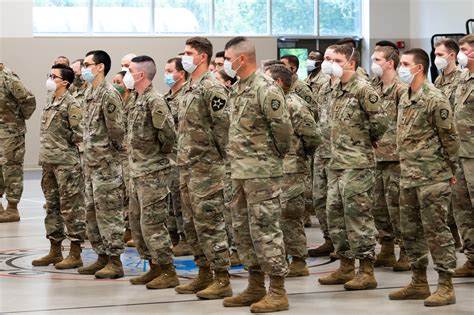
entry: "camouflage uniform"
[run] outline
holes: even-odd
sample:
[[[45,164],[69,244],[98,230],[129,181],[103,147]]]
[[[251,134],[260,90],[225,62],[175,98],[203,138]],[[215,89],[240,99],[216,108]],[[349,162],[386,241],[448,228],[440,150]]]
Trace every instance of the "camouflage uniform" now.
[[[336,251],[340,256],[350,259],[374,259],[375,239],[375,227],[372,212],[375,159],[372,144],[378,140],[386,130],[387,120],[380,114],[382,106],[379,97],[374,89],[365,81],[360,79],[357,75],[353,75],[351,79],[343,85],[339,83],[333,87],[331,98],[330,113],[331,137],[331,158],[328,168],[328,187],[327,206],[328,224],[330,235]]]
[[[453,125],[451,107],[447,98],[431,84],[425,81],[417,92],[409,91],[399,104],[397,143],[400,159],[401,172],[400,185],[400,199],[401,233],[411,267],[415,270],[426,269],[428,262],[428,250],[430,251],[437,270],[441,272],[448,272],[452,273],[456,265],[456,258],[453,238],[447,225],[447,213],[451,197],[450,178],[456,173],[459,143],[457,134]]]
[[[189,82],[185,88],[183,97],[179,107],[178,124],[178,145],[177,162],[180,169],[180,187],[184,225],[187,242],[192,247],[196,264],[201,267],[210,267],[215,271],[226,271],[229,267],[229,256],[227,239],[223,214],[224,208],[223,182],[225,175],[224,162],[226,145],[228,137],[228,114],[225,108],[227,101],[227,94],[223,86],[212,77],[210,72],[206,72],[198,80]]]
[[[172,263],[172,254],[170,238],[166,224],[169,208],[169,186],[171,161],[167,156],[172,150],[176,138],[173,119],[169,109],[164,100],[162,95],[158,94],[150,84],[145,90],[143,94],[138,96],[134,104],[129,108],[127,141],[130,166],[130,211],[129,218],[133,238],[139,254],[147,259],[151,259],[154,264],[166,265]]]
[[[356,70],[356,74],[359,78],[360,79],[361,79],[368,82],[369,80],[369,76],[367,72],[364,68],[360,67],[359,66]]]
[[[291,146],[283,161],[283,169],[282,192],[280,196],[282,207],[282,211],[280,223],[284,239],[285,248],[287,255],[307,258],[306,236],[303,224],[303,218],[305,209],[304,204],[304,199],[305,185],[301,180],[311,172],[308,166],[308,157],[311,157],[321,140],[319,132],[313,114],[307,109],[303,99],[294,93],[288,93],[285,98],[290,116],[294,132],[291,138]]]
[[[64,240],[66,236],[72,242],[84,242],[85,232],[84,185],[80,157],[83,139],[81,122],[82,116],[80,105],[68,91],[60,97],[53,99],[44,107],[41,119],[39,163],[43,169],[41,184],[46,201],[45,207],[46,211],[45,224],[47,238],[57,242]],[[65,224],[67,228],[66,233],[64,228]]]
[[[245,80],[239,81],[229,96],[231,119],[228,152],[231,163],[231,172],[233,189],[231,206],[234,234],[237,247],[242,263],[248,268],[258,268],[272,276],[285,276],[288,271],[283,240],[283,234],[280,228],[281,205],[279,197],[281,192],[281,179],[283,175],[282,160],[290,146],[292,130],[291,122],[283,93],[272,80],[260,72],[257,71]]]
[[[0,63],[0,199],[5,192],[7,201],[14,203],[18,203],[21,197],[23,189],[23,166],[25,150],[25,139],[26,127],[25,120],[29,119],[33,113],[36,107],[36,101],[34,96],[23,84],[17,75]]]
[[[472,134],[474,122],[474,73],[465,71],[460,78],[460,83],[455,95],[455,102],[454,117],[455,125],[460,137],[460,152],[459,150],[460,164],[456,176],[458,181],[453,190],[453,202],[454,212],[457,224],[460,229],[464,245],[464,252],[471,263],[474,263],[474,143]]]
[[[124,134],[123,113],[123,104],[120,96],[113,86],[104,80],[94,90],[91,86],[86,93],[86,102],[83,111],[84,133],[84,144],[86,208],[86,215],[87,233],[92,246],[96,253],[111,256],[119,256],[123,251],[123,195],[124,187],[120,157],[120,152],[122,148]]]
[[[388,118],[389,124],[388,128],[381,139],[378,141],[375,153],[377,164],[375,172],[375,181],[373,214],[380,239],[401,241],[399,201],[400,164],[396,146],[397,113],[400,100],[407,91],[407,87],[396,76],[393,81],[388,87],[383,87],[383,80],[378,80],[376,85],[373,86],[381,98],[382,102],[382,114]]]

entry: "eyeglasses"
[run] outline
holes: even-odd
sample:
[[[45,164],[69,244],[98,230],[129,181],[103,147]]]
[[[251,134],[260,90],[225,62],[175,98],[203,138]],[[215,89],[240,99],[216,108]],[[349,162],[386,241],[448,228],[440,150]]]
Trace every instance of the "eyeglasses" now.
[[[54,80],[58,78],[62,80],[64,80],[63,78],[54,74],[47,74],[47,79],[52,78],[50,79]]]
[[[93,65],[96,65],[96,63],[89,63],[91,64],[87,63],[84,63],[83,66],[83,68],[88,68]]]

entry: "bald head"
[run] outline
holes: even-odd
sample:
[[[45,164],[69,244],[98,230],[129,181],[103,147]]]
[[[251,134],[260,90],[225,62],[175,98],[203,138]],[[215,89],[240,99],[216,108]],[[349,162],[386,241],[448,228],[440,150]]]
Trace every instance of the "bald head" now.
[[[235,55],[245,55],[247,58],[249,62],[256,62],[256,53],[255,44],[247,38],[246,37],[238,36],[240,37],[235,37],[228,41],[225,46],[225,51],[232,50]]]
[[[126,55],[121,59],[121,67],[124,68],[128,68],[133,58],[134,58],[138,55],[131,53],[130,53]]]

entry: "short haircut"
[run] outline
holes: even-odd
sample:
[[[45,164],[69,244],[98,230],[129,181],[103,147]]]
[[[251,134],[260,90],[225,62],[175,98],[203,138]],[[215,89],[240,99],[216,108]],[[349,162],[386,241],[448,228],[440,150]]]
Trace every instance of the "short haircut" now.
[[[196,49],[200,54],[204,52],[207,56],[207,65],[209,65],[213,54],[213,48],[212,44],[207,38],[201,37],[193,37],[186,40],[186,45],[188,45],[192,48]]]
[[[69,59],[65,56],[61,56],[63,55],[56,57],[56,59],[65,59],[66,61],[67,66],[71,65],[70,64],[70,63]]]
[[[352,47],[357,48],[357,46],[356,41],[352,38],[343,38],[336,41],[335,45],[350,45]]]
[[[334,53],[343,54],[346,58],[348,63],[351,59],[355,61],[355,69],[356,67],[356,70],[360,63],[360,55],[358,51],[356,49],[349,45],[337,45],[334,49]]]
[[[71,64],[71,65],[77,62],[81,63],[80,64],[81,69],[82,68],[84,64],[84,59],[82,58],[81,58],[74,60]]]
[[[463,37],[459,40],[459,45],[462,45],[466,43],[473,47],[474,47],[474,34],[470,34]]]
[[[459,46],[453,39],[447,38],[441,38],[441,39],[437,41],[434,45],[435,49],[436,48],[442,45],[445,46],[448,52],[453,52],[457,55],[459,52]]]
[[[225,81],[231,81],[232,86],[238,79],[237,76],[233,77],[228,76],[225,71],[226,70],[222,69],[218,71],[218,72],[224,80]]]
[[[189,74],[188,72],[184,70],[182,63],[182,59],[178,57],[175,57],[168,60],[167,59],[167,63],[174,63],[177,71],[184,71],[185,77],[185,79],[187,79]]]
[[[324,60],[324,56],[323,52],[322,52],[319,50],[314,50],[310,52],[308,56],[311,57],[315,58],[316,61],[322,61]]]
[[[384,58],[388,61],[392,60],[394,63],[394,68],[396,69],[398,66],[400,61],[400,57],[397,50],[394,49],[390,46],[378,46],[380,47],[376,47],[374,51],[376,52],[380,52],[382,53]]]
[[[215,57],[218,58],[224,58],[225,56],[225,51],[220,51],[216,53]]]
[[[273,65],[281,65],[285,66],[285,64],[280,60],[270,60],[266,61],[263,65],[263,67],[265,72],[268,68],[269,67]]]
[[[289,54],[287,54],[280,57],[280,60],[284,59],[288,60],[288,62],[291,66],[295,66],[298,70],[299,66],[299,60],[297,56]]]
[[[375,46],[386,47],[392,47],[399,55],[399,50],[396,44],[390,41],[386,40],[382,40],[375,43]]]
[[[155,77],[156,73],[156,65],[154,61],[151,57],[144,55],[143,55],[132,58],[131,62],[136,63],[141,71],[145,72],[147,78],[151,81]]]
[[[104,75],[106,76],[110,70],[111,66],[111,59],[108,53],[102,50],[92,50],[94,51],[89,51],[86,55],[86,57],[90,55],[93,55],[93,59],[94,63],[99,64],[103,64],[104,66]]]
[[[127,71],[120,71],[116,74],[118,74],[122,76],[122,79],[126,74]]]
[[[225,46],[225,50],[227,50],[231,48],[234,49],[237,54],[242,54],[246,55],[248,59],[255,63],[256,59],[256,54],[255,45],[252,41],[245,37],[242,36],[238,36],[231,39],[227,42]]]
[[[429,60],[429,56],[423,49],[417,48],[413,48],[403,53],[403,55],[412,55],[414,59],[415,64],[421,64],[423,67],[423,72],[425,76],[428,74],[429,64],[430,64]]]
[[[286,93],[291,87],[292,83],[292,79],[293,73],[286,66],[277,64],[275,64],[270,66],[265,70],[270,72],[272,79],[276,81],[278,79],[282,80],[283,85],[283,89]]]
[[[52,66],[51,69],[56,69],[60,70],[61,75],[62,79],[68,82],[67,89],[73,83],[75,76],[73,69],[66,65],[62,64],[56,64]]]

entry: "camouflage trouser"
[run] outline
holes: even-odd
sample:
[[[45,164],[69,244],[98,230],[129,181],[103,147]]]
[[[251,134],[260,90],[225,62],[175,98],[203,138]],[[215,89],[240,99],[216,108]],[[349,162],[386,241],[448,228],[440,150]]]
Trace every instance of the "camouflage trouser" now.
[[[316,216],[320,224],[321,229],[325,239],[329,238],[329,232],[327,220],[326,204],[327,196],[328,183],[327,178],[327,166],[330,160],[326,158],[322,158],[316,155],[315,154],[313,170],[313,199]]]
[[[180,167],[180,188],[182,203],[182,209],[184,224],[184,229],[187,241],[192,249],[195,261],[198,266],[209,266],[216,271],[222,271],[226,270],[230,267],[229,258],[229,250],[227,240],[227,235],[225,229],[225,222],[223,214],[225,206],[224,204],[223,187],[224,169],[222,165],[213,166],[209,165],[205,167],[195,165],[192,167]]]
[[[23,167],[25,151],[25,135],[7,138],[0,138],[0,199],[5,192],[7,201],[17,203],[20,201],[23,190]]]
[[[114,256],[120,255],[123,251],[123,231],[124,227],[123,210],[123,197],[124,185],[122,175],[122,167],[120,162],[110,161],[99,166],[85,166],[86,216],[87,235],[94,250],[97,254],[104,254]]]
[[[122,157],[121,161],[122,167],[122,174],[124,182],[124,189],[123,193],[124,195],[123,207],[124,225],[125,229],[130,229],[129,216],[130,211],[129,206],[130,182],[130,170],[129,165],[128,156],[126,157]]]
[[[184,234],[183,219],[181,208],[181,203],[179,175],[179,167],[171,167],[171,176],[169,188],[171,192],[170,205],[169,215],[167,221],[167,226],[169,231],[175,231],[180,234]]]
[[[273,276],[286,276],[288,269],[282,231],[280,227],[281,207],[280,198],[282,177],[277,177],[273,178],[233,179],[233,197],[231,205],[233,225],[235,240],[241,261],[249,270],[258,266],[266,273]]]
[[[168,187],[170,176],[170,169],[163,170],[143,175],[135,178],[131,178],[130,193],[130,225],[133,239],[140,255],[148,260],[151,258],[153,263],[163,265],[172,264],[172,255],[171,242],[168,230],[166,224],[169,208],[169,199],[170,191]]]
[[[454,240],[447,224],[447,214],[449,205],[451,198],[451,188],[448,180],[442,182],[423,186],[408,188],[402,188],[400,192],[400,205],[401,227],[402,238],[412,269],[425,269],[428,265],[428,254],[430,251],[437,271],[453,273],[456,263]]]
[[[45,220],[46,236],[48,239],[60,242],[67,237],[71,241],[80,242],[84,242],[86,225],[85,220],[84,195],[84,184],[82,170],[79,164],[73,165],[62,165],[42,164],[42,173],[41,186],[46,202],[46,215]],[[65,233],[64,225],[67,228]]]
[[[375,225],[378,232],[378,236],[380,240],[393,240],[395,239],[398,244],[401,240],[400,223],[399,196],[400,192],[400,166],[399,162],[378,162],[375,172],[374,204],[372,212],[375,220]]]
[[[226,164],[226,172],[224,182],[224,198],[225,204],[224,215],[226,227],[226,231],[228,238],[228,242],[229,246],[232,250],[236,250],[232,225],[232,216],[231,211],[230,204],[232,200],[232,181],[231,177],[230,164]]]
[[[463,243],[464,252],[469,261],[474,262],[474,159],[460,158],[460,166],[456,175],[457,181],[453,188],[453,206],[457,224],[460,230]]]
[[[284,174],[282,182],[282,191],[280,198],[282,209],[280,224],[284,239],[285,250],[287,255],[306,258],[308,253],[306,246],[306,237],[303,220],[305,208],[304,193],[306,188],[303,180],[306,175],[304,174]]]
[[[375,259],[374,251],[376,242],[375,238],[376,232],[372,211],[373,201],[372,197],[374,184],[374,170],[369,168],[367,169],[354,169],[336,170],[328,169],[328,186],[327,209],[329,233],[337,254],[343,257],[361,259]]]
[[[304,192],[305,216],[313,215],[314,213],[313,192],[313,167],[314,159],[312,155],[310,159],[306,161],[307,167],[309,169],[309,173],[303,175],[305,176],[301,178],[304,179],[305,190]]]

